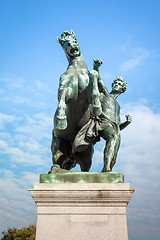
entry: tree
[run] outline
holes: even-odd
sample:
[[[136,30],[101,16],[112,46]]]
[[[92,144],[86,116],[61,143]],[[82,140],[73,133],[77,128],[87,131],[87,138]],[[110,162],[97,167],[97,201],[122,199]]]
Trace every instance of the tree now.
[[[28,226],[30,227],[23,227],[19,229],[15,228],[8,228],[7,231],[4,231],[2,232],[3,236],[1,239],[2,240],[35,240],[36,232],[36,225],[34,224],[30,225]]]

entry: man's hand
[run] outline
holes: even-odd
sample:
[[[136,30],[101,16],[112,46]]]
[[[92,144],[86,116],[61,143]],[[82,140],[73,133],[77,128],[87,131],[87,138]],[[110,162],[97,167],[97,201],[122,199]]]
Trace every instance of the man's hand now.
[[[132,116],[128,115],[125,115],[126,119],[126,121],[131,123],[132,121]]]
[[[128,126],[132,121],[132,117],[129,115],[125,115],[126,119],[126,121],[120,124],[120,130],[122,130]]]

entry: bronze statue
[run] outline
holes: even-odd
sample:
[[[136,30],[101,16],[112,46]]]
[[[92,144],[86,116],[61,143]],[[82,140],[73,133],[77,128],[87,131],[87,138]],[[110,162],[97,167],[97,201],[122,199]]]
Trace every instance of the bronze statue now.
[[[116,159],[120,144],[120,130],[124,129],[127,126],[131,123],[132,119],[130,115],[126,115],[126,121],[123,123],[121,123],[120,118],[120,107],[116,99],[120,94],[126,91],[127,87],[125,80],[121,77],[117,77],[112,84],[112,91],[109,93],[107,89],[103,87],[103,89],[100,94],[100,113],[97,117],[91,110],[91,119],[78,133],[73,144],[73,152],[81,151],[83,145],[85,148],[91,143],[95,144],[98,140],[99,141],[101,136],[106,141],[106,145],[104,151],[104,166],[101,172],[107,172],[112,171],[113,166],[115,165]],[[94,68],[98,73],[99,75],[97,79],[97,86],[101,81],[101,86],[104,86],[99,73],[99,67],[103,62],[99,59],[94,59]]]
[[[73,153],[72,150],[72,145],[76,136],[78,132],[90,119],[90,107],[94,95],[95,106],[92,108],[95,108],[95,114],[98,115],[101,113],[96,113],[96,108],[99,112],[100,107],[99,92],[93,85],[97,80],[98,73],[94,70],[89,72],[86,64],[82,56],[77,40],[73,31],[70,32],[66,31],[61,34],[61,40],[58,36],[57,40],[61,45],[65,52],[67,58],[69,62],[69,65],[66,72],[60,77],[58,93],[58,107],[55,114],[54,121],[54,126],[52,142],[51,148],[52,152],[52,158],[54,167],[57,163],[61,168],[70,169],[76,165],[76,163],[80,164],[81,170],[84,171],[89,171],[91,164],[93,152],[93,144],[91,143],[84,151]],[[98,107],[95,105],[98,104]]]
[[[58,107],[55,114],[54,121],[54,126],[51,150],[52,150],[52,154],[53,166],[59,165],[60,167],[68,170],[74,167],[77,163],[81,166],[81,171],[89,171],[92,162],[93,146],[101,137],[106,140],[106,146],[104,150],[104,166],[102,172],[111,171],[115,163],[120,143],[120,131],[128,125],[131,121],[131,117],[126,114],[126,122],[120,124],[120,107],[116,99],[121,93],[125,91],[127,86],[125,80],[120,77],[115,79],[112,85],[112,90],[110,94],[104,85],[99,72],[99,68],[102,63],[101,59],[94,59],[93,71],[89,72],[86,64],[82,56],[77,40],[73,31],[70,32],[66,31],[61,34],[61,38],[56,38],[64,50],[69,63],[67,70],[60,78],[58,93]]]
[[[100,98],[102,109],[102,114],[98,117],[100,118],[99,129],[99,134],[105,141],[106,139],[106,145],[104,151],[104,166],[101,172],[112,171],[113,166],[115,165],[116,159],[120,144],[120,131],[130,124],[132,119],[130,115],[126,115],[126,121],[123,123],[121,123],[120,118],[120,107],[116,99],[121,93],[125,92],[127,87],[126,83],[124,79],[120,77],[118,77],[113,81],[112,86],[112,90],[109,94],[106,90],[106,94],[101,95]]]

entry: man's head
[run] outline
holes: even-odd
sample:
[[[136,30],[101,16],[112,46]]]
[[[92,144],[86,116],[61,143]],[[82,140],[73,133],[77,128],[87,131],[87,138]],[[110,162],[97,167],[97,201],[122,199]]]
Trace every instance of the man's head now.
[[[127,84],[125,80],[121,77],[117,77],[113,82],[111,86],[112,86],[112,92],[118,93],[122,93],[126,91],[127,87]]]

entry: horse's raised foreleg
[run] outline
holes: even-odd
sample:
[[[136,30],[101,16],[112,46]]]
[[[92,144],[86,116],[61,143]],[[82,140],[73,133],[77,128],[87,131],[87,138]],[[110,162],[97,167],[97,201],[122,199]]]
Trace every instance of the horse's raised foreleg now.
[[[75,100],[77,99],[78,95],[78,85],[77,78],[76,78],[73,76],[68,75],[69,77],[69,81],[68,79],[67,81],[68,77],[64,78],[64,77],[60,80],[63,81],[63,85],[61,82],[58,92],[58,100],[59,102],[56,117],[56,125],[55,127],[60,130],[63,130],[67,128],[67,122],[66,109],[67,105],[66,105],[68,101],[72,99]]]

